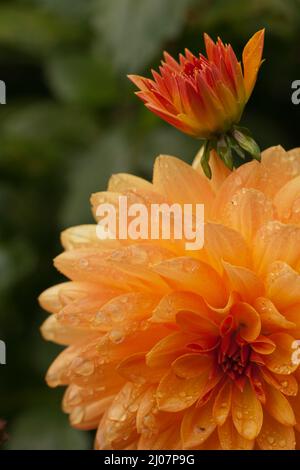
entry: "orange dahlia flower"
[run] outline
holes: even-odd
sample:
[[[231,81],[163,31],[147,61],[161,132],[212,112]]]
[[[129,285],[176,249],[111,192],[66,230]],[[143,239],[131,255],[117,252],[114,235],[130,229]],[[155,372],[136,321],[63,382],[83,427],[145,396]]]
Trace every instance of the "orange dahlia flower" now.
[[[40,297],[40,304],[51,313],[41,329],[45,338],[67,346],[51,366],[47,374],[47,381],[50,386],[67,385],[63,403],[63,410],[70,414],[71,425],[80,429],[97,429],[95,448],[102,449],[300,449],[300,402],[298,392],[300,376],[297,363],[293,358],[295,342],[300,336],[300,148],[286,152],[280,146],[263,151],[261,164],[254,160],[230,173],[213,152],[211,156],[214,177],[209,181],[204,177],[197,157],[192,167],[175,157],[161,155],[155,162],[153,184],[132,175],[118,174],[111,178],[107,192],[96,193],[92,197],[93,208],[104,201],[117,205],[118,195],[126,195],[131,203],[175,202],[179,204],[201,202],[205,204],[205,242],[203,250],[186,251],[181,240],[129,241],[98,240],[95,225],[74,227],[63,232],[62,241],[65,251],[55,259],[55,267],[71,280],[48,289]]]
[[[249,153],[255,158],[260,159],[260,151],[257,145],[244,129],[234,127],[240,121],[244,108],[252,93],[261,63],[264,41],[264,29],[256,33],[249,41],[243,50],[243,71],[241,64],[237,59],[231,45],[224,45],[219,37],[216,45],[207,34],[204,35],[207,57],[201,54],[197,58],[187,48],[184,55],[180,54],[178,62],[166,52],[159,73],[152,71],[153,79],[146,78],[135,75],[128,75],[129,79],[139,88],[137,95],[145,104],[147,108],[180,130],[197,138],[206,139],[208,145],[202,163],[206,175],[211,177],[210,168],[208,164],[209,152],[213,147],[231,170],[233,166],[232,150],[244,158],[244,151]]]

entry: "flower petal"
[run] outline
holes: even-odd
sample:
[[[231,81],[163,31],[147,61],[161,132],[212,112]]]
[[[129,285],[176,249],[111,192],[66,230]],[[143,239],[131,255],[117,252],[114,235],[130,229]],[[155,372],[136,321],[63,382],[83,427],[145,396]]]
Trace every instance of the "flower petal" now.
[[[234,425],[230,416],[229,416],[227,420],[220,426],[218,426],[218,434],[222,450],[252,450],[255,442],[254,439],[249,440],[244,438],[236,429]]]
[[[194,353],[190,353],[181,356],[175,360],[172,364],[172,368],[174,372],[178,377],[185,378],[193,378],[198,376],[208,369],[212,365],[212,360],[210,356],[204,354]]]
[[[199,408],[195,407],[192,407],[185,412],[182,422],[181,427],[181,436],[183,449],[187,449],[195,447],[203,444],[208,438],[212,434],[216,427],[212,414],[212,406],[211,402]]]
[[[177,412],[186,409],[196,402],[205,386],[208,379],[207,373],[204,373],[196,377],[188,379],[178,377],[171,369],[161,380],[157,389],[157,393],[156,393],[158,408],[161,410],[171,412]]]
[[[173,286],[177,289],[190,291],[200,295],[211,305],[215,307],[222,307],[226,304],[227,298],[225,287],[223,285],[222,280],[215,270],[207,264],[195,259],[188,257],[177,257],[179,258],[170,259],[155,266],[155,271],[160,274]]]
[[[258,436],[263,422],[263,413],[261,403],[257,398],[248,381],[247,381],[242,392],[235,386],[233,389],[232,402],[232,416],[233,422],[239,434],[246,439],[252,440]]]
[[[244,339],[249,342],[255,341],[260,333],[261,328],[261,324],[260,317],[256,310],[250,305],[246,303],[242,302],[238,302],[232,307],[231,312],[234,318],[236,324],[238,328],[240,336]]]
[[[259,69],[261,64],[264,42],[264,28],[253,35],[246,45],[243,52],[244,79],[244,81],[247,99],[249,99],[254,87]]]
[[[225,422],[230,412],[231,408],[232,386],[231,380],[227,380],[221,387],[215,399],[213,407],[213,415],[214,419],[218,426],[222,426]]]
[[[230,290],[234,291],[240,294],[243,301],[252,303],[256,298],[262,296],[264,293],[264,284],[254,272],[247,268],[240,266],[236,266],[229,263],[223,261],[224,268],[227,278]]]
[[[281,332],[270,335],[270,339],[275,342],[276,346],[275,351],[271,354],[264,357],[265,363],[269,370],[278,374],[290,374],[296,370],[299,365],[292,362],[292,357],[294,350],[292,346],[294,341],[294,338],[286,333],[279,333]]]
[[[166,197],[171,202],[176,202],[181,204],[188,203],[205,203],[205,208],[207,211],[213,199],[213,193],[206,178],[200,174],[189,165],[175,157],[167,156],[160,156],[155,161],[153,177],[153,184],[155,189]],[[181,188],[180,192],[177,188]]]
[[[281,311],[297,303],[300,303],[300,275],[287,264],[283,262],[277,261],[270,266],[266,279],[267,295],[276,306]]]
[[[274,219],[272,202],[260,191],[250,188],[243,188],[236,192],[224,208],[222,222],[240,233],[249,244],[250,244],[258,229],[265,223],[273,219]]]
[[[283,425],[266,413],[265,412],[263,423],[260,434],[257,438],[257,443],[261,450],[295,450],[295,436],[294,431],[292,426],[285,426]]]
[[[274,387],[265,383],[264,389],[266,394],[266,399],[265,408],[271,416],[277,420],[277,421],[286,426],[292,426],[296,424],[295,416],[292,408],[287,398],[279,391]]]

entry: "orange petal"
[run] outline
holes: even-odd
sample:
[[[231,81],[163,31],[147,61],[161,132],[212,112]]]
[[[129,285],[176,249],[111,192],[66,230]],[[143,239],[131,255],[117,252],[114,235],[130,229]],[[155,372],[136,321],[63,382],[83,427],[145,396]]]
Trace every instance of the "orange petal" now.
[[[232,419],[237,430],[242,437],[251,440],[256,438],[260,431],[263,420],[263,413],[261,403],[257,398],[248,381],[247,381],[242,392],[235,386],[233,389],[232,402]]]
[[[190,291],[202,296],[207,302],[209,304],[215,307],[223,307],[227,300],[227,295],[221,279],[215,270],[205,263],[189,257],[179,257],[165,261],[155,266],[154,270],[170,282],[169,283],[177,289]]]
[[[213,407],[213,415],[214,419],[218,426],[222,426],[225,422],[230,412],[231,408],[232,387],[232,383],[228,379],[223,385],[220,389],[215,399]]]
[[[115,396],[110,396],[99,400],[74,407],[70,414],[70,423],[74,428],[82,430],[87,430],[96,429],[102,416],[107,409],[111,404]]]
[[[191,378],[199,376],[201,374],[211,366],[212,360],[208,355],[196,353],[189,353],[191,354],[186,354],[176,359],[172,364],[172,368],[174,372],[178,377],[185,378]]]
[[[153,183],[155,190],[166,196],[167,199],[171,202],[177,202],[182,204],[187,203],[204,203],[206,211],[212,202],[213,193],[206,178],[200,174],[189,165],[176,157],[166,156],[160,156],[155,161],[153,173]],[[180,191],[177,190],[181,187]]]
[[[151,367],[159,367],[170,366],[173,361],[178,357],[186,353],[190,352],[187,346],[191,342],[196,339],[196,335],[188,335],[181,332],[177,332],[167,336],[159,341],[146,355],[146,363]]]
[[[284,394],[288,396],[296,396],[298,392],[298,383],[293,375],[279,375],[271,372],[266,368],[262,367],[260,370],[262,375],[266,382],[282,392]]]
[[[260,191],[250,188],[242,188],[241,190],[237,191],[224,208],[222,222],[240,233],[248,243],[251,243],[258,229],[265,223],[273,219],[273,209],[272,202]]]
[[[271,354],[264,357],[265,363],[268,369],[278,374],[289,374],[293,372],[297,369],[298,365],[292,363],[292,355],[294,351],[292,345],[294,341],[294,338],[286,333],[275,333],[270,335],[270,339],[275,342],[276,346],[275,351]]]
[[[283,425],[266,413],[265,412],[262,428],[260,433],[257,439],[257,443],[259,447],[263,450],[295,450],[295,436],[294,431],[292,426],[285,426]]]
[[[272,302],[268,298],[260,297],[255,300],[254,305],[255,308],[260,315],[261,320],[262,324],[262,332],[267,333],[273,332],[284,329],[290,329],[295,327],[294,323],[286,319],[277,309]]]
[[[261,328],[261,324],[260,317],[256,310],[250,305],[246,303],[242,302],[238,302],[232,307],[231,312],[233,316],[238,327],[240,336],[247,341],[250,342],[254,341],[260,333]]]
[[[282,221],[286,222],[295,223],[299,222],[299,213],[297,209],[299,207],[300,195],[300,177],[299,175],[289,181],[279,190],[274,199],[274,204],[276,208],[278,216]]]
[[[254,242],[254,251],[253,256],[255,269],[262,275],[267,272],[273,262],[278,261],[282,261],[295,268],[299,264],[300,250],[300,227],[283,224],[277,221],[272,221],[262,226],[257,233]]]
[[[188,379],[180,378],[172,371],[167,372],[160,382],[157,391],[156,395],[158,407],[161,410],[171,412],[177,412],[187,408],[197,401],[208,379],[207,373],[203,373],[202,375]]]
[[[276,348],[276,344],[269,338],[262,335],[259,335],[251,344],[251,348],[256,352],[259,354],[267,355],[272,353],[275,349]]]
[[[212,321],[204,315],[191,312],[179,312],[176,317],[177,324],[181,327],[182,331],[188,332],[188,333],[197,335],[199,339],[205,339],[207,336],[210,340],[210,337],[217,338],[219,333],[219,329],[217,325]]]
[[[107,289],[101,288],[97,285],[85,282],[65,282],[54,286],[44,291],[39,297],[39,302],[43,309],[49,312],[53,313],[57,313],[67,305],[72,303],[76,301],[88,298],[98,293],[100,298],[103,291],[104,295],[104,298],[108,298],[106,296]]]
[[[50,315],[46,320],[41,327],[41,333],[44,339],[63,345],[69,345],[74,344],[93,336],[96,332],[88,328],[82,328],[74,326],[64,325],[60,323],[55,315]]]
[[[150,316],[154,308],[157,304],[159,297],[147,292],[140,293],[138,292],[131,292],[115,297],[99,307],[95,315],[93,315],[92,322],[93,326],[100,329],[103,331],[110,331],[114,329],[124,332],[124,335],[134,330],[140,325],[142,321],[146,321]]]
[[[264,291],[264,285],[263,283],[254,272],[247,268],[239,266],[235,266],[231,264],[224,261],[223,264],[225,272],[226,273],[230,290],[238,292],[241,296],[242,300],[252,303],[259,296],[263,295]]]
[[[204,310],[209,315],[209,310],[205,303],[201,297],[189,292],[174,291],[169,294],[165,295],[158,304],[154,310],[151,319],[152,322],[159,323],[176,323],[176,314],[181,311],[200,312]]]
[[[137,353],[130,356],[123,360],[117,367],[117,371],[124,377],[130,381],[138,384],[149,383],[158,383],[163,375],[164,375],[167,369],[157,368],[151,368],[146,364],[145,357],[145,353]]]
[[[264,34],[265,30],[263,29],[254,34],[248,42],[245,47],[243,51],[244,82],[246,92],[247,100],[248,100],[253,90],[257,77],[258,72],[261,64],[264,42]]]
[[[211,402],[200,408],[193,407],[186,411],[183,418],[181,426],[181,436],[183,449],[187,449],[195,447],[203,444],[208,438],[212,434],[216,427],[212,414],[212,406]]]
[[[240,266],[250,266],[250,257],[249,250],[244,240],[238,232],[221,224],[211,223],[206,223],[204,227],[205,235],[205,241],[204,246],[200,251],[195,252],[194,256],[199,259],[209,264],[221,275],[223,271],[223,261]]]
[[[254,439],[249,440],[244,438],[236,429],[232,421],[231,417],[228,417],[225,423],[218,427],[218,434],[222,450],[252,450],[254,446]]]
[[[96,439],[96,447],[100,449],[108,449],[115,448],[119,449],[125,447],[130,442],[130,438],[136,438],[136,430],[135,423],[137,410],[145,389],[141,387],[128,382],[120,391],[103,417],[98,428]]]
[[[287,264],[278,260],[270,266],[266,280],[267,294],[268,296],[280,311],[300,302],[300,275]],[[296,243],[295,239],[294,243]]]
[[[134,175],[123,173],[119,173],[111,176],[109,180],[108,187],[108,191],[117,192],[121,192],[129,190],[137,191],[144,190],[150,191],[154,191],[153,185],[149,182],[144,179]]]
[[[289,402],[285,396],[273,386],[265,384],[264,388],[266,395],[266,399],[265,408],[271,416],[277,420],[277,421],[286,426],[292,426],[296,424],[295,416],[292,408]]]
[[[101,247],[101,240],[97,237],[97,233],[96,231],[97,225],[91,225],[82,225],[69,228],[65,230],[61,233],[61,240],[63,247],[67,250],[72,250],[78,248],[82,248],[96,246]]]

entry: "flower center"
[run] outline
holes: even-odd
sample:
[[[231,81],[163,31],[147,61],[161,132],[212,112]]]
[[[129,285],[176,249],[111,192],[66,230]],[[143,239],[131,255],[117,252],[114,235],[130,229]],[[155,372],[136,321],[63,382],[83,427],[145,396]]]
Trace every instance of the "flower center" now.
[[[250,346],[247,344],[243,344],[238,338],[236,332],[230,332],[223,337],[220,344],[218,354],[218,363],[221,368],[232,380],[236,381],[242,379],[244,380],[250,365]]]

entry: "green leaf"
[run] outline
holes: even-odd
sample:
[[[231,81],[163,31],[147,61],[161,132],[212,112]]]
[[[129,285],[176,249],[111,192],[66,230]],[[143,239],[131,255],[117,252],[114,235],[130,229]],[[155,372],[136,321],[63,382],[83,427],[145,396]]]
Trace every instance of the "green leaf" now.
[[[62,99],[69,102],[91,107],[104,106],[116,101],[118,94],[118,88],[109,63],[104,63],[87,54],[74,53],[53,58],[47,65],[48,78],[55,93]]]
[[[174,38],[180,31],[183,27],[191,0],[95,0],[95,7],[94,23],[96,31],[100,34],[99,41],[103,49],[107,49],[113,62],[118,69],[129,72],[136,72],[144,67],[155,55],[160,52],[166,41]]]

